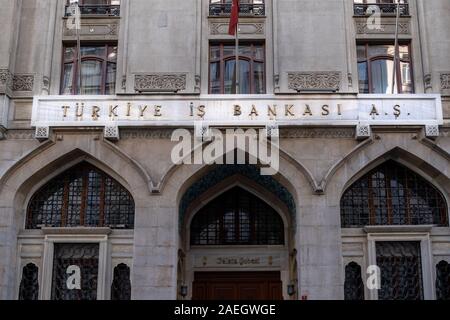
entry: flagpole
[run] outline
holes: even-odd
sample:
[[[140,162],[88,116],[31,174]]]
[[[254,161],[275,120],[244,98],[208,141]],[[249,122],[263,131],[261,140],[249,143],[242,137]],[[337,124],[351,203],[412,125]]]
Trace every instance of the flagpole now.
[[[396,79],[397,64],[398,58],[397,60],[398,54],[398,31],[399,27],[400,9],[400,2],[401,1],[397,0],[396,20],[395,34],[394,53],[393,69],[392,88],[392,93],[393,95],[395,91]]]
[[[239,51],[239,35],[238,37],[239,31],[239,22],[236,26],[235,48],[235,60],[236,68],[235,66],[236,74],[236,94],[239,94],[240,92],[240,81],[239,83],[240,78],[240,74]]]

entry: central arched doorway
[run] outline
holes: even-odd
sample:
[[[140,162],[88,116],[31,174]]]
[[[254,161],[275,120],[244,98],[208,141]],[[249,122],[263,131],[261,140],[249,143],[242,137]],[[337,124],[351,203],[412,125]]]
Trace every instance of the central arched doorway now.
[[[184,288],[185,295],[179,298],[198,300],[277,300],[294,298],[297,290],[296,263],[291,254],[295,249],[290,245],[293,241],[292,215],[285,202],[279,200],[280,196],[245,177],[241,175],[234,175],[224,179],[216,185],[209,187],[207,191],[200,194],[187,206],[185,216],[180,219],[182,226],[182,241],[179,259],[178,271],[179,285]],[[283,189],[278,185],[278,190]]]

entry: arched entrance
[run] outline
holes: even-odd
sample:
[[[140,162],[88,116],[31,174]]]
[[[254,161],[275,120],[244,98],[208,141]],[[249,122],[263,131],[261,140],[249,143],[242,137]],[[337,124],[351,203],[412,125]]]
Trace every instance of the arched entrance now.
[[[289,201],[280,201],[281,194],[274,194],[268,185],[253,180],[239,172],[226,177],[214,185],[208,186],[187,204],[182,202],[180,206],[181,242],[180,247],[183,248],[179,255],[178,274],[181,292],[185,293],[178,298],[209,300],[271,300],[295,298],[297,279],[296,261],[290,257],[295,250],[292,245],[294,232],[292,221],[294,217],[287,206]],[[190,194],[193,188],[198,188],[195,183],[185,194]],[[282,190],[282,186],[277,184],[277,191]]]

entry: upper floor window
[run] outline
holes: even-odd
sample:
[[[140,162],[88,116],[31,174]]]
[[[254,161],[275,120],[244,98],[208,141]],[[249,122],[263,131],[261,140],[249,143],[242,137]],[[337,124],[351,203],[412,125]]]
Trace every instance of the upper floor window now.
[[[29,202],[26,225],[27,229],[34,229],[42,227],[106,227],[131,229],[134,225],[134,200],[128,191],[115,180],[100,170],[87,163],[81,163],[54,178],[35,193]]]
[[[236,94],[236,49],[234,44],[215,44],[210,46],[210,61],[209,84],[209,90],[210,94]],[[263,94],[266,92],[265,83],[265,48],[263,44],[244,44],[239,45],[239,94]]]
[[[372,93],[387,94],[392,93],[392,87],[395,86],[394,93],[414,93],[413,78],[413,73],[410,52],[410,45],[407,44],[399,45],[398,59],[395,68],[395,85],[393,81],[395,46],[390,44],[358,44],[357,49],[359,84],[359,89],[360,93]]]
[[[276,211],[263,201],[250,193],[240,188],[236,187],[226,192],[208,204],[197,213],[193,219],[191,225],[191,245],[280,245],[284,244],[284,225],[282,219]]]
[[[397,5],[399,3],[400,16],[405,16],[409,15],[409,9],[408,0],[354,0],[354,14],[358,16],[371,15],[375,12],[378,12],[383,15],[396,15]],[[374,6],[376,6],[376,10],[374,10]]]
[[[239,7],[239,12],[241,16],[265,16],[265,0],[240,0]],[[231,14],[232,0],[210,0],[210,8],[209,12],[210,16],[226,16]]]
[[[91,15],[116,16],[120,16],[120,0],[78,0],[81,15]],[[72,15],[72,11],[70,3],[70,0],[68,0],[66,4],[66,16]]]
[[[388,161],[373,170],[361,178],[345,191],[341,201],[341,219],[342,227],[363,227],[367,225],[429,225],[448,226],[448,214],[446,202],[442,193],[427,181],[411,170],[393,161]]]
[[[64,47],[61,93],[67,95],[75,95],[79,94],[86,95],[115,94],[117,51],[117,45],[106,45],[92,46],[82,45],[80,50],[81,58],[81,69],[78,65],[79,63],[77,46],[73,45],[69,45]],[[81,70],[81,79],[78,75]]]

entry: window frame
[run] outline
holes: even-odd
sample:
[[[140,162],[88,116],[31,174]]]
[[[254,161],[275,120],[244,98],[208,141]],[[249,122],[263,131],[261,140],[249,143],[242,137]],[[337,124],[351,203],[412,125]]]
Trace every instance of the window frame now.
[[[376,243],[384,241],[387,242],[420,242],[420,249],[422,273],[423,296],[424,300],[435,300],[436,296],[434,278],[435,280],[435,269],[432,262],[433,261],[431,244],[430,233],[428,232],[420,232],[413,228],[406,232],[394,232],[395,228],[387,228],[386,231],[379,232],[376,227],[371,227],[367,230],[368,266],[377,265]],[[378,289],[368,289],[369,296],[368,297],[369,300],[378,300]]]
[[[52,295],[53,277],[53,265],[55,249],[55,244],[98,244],[99,246],[97,285],[97,300],[108,300],[107,291],[108,275],[107,266],[110,265],[110,257],[108,254],[108,235],[110,231],[106,229],[94,232],[91,228],[87,228],[82,235],[80,231],[73,229],[79,234],[46,234],[44,240],[43,267],[40,278],[41,278],[42,288],[39,293],[39,300],[51,300]],[[48,232],[52,229],[48,229],[43,231],[44,233]]]
[[[71,42],[63,44],[61,69],[60,92],[61,95],[82,95],[81,90],[78,86],[79,69],[78,64],[78,52],[76,44]],[[116,70],[113,85],[114,83],[114,92],[107,93],[110,95],[114,95],[116,91],[118,55],[118,43],[109,42],[107,43],[81,43],[81,49],[91,47],[104,48],[105,53],[103,56],[89,55],[81,57],[81,64],[86,61],[96,61],[101,62],[101,74],[100,93],[95,95],[106,95],[108,71],[108,66],[113,63],[116,67]],[[65,73],[65,66],[71,64],[73,69],[72,74],[72,88],[69,94],[64,93],[65,89],[64,85]],[[116,62],[108,61],[108,54],[111,53],[110,48],[116,47]],[[65,53],[68,48],[73,48],[73,55],[72,59],[68,60],[65,59]]]
[[[228,95],[225,91],[225,79],[224,75],[225,71],[225,65],[227,61],[236,61],[236,55],[224,55],[224,47],[234,45],[233,43],[229,42],[211,42],[209,46],[208,57],[208,94],[215,94]],[[250,80],[249,78],[250,86],[250,94],[256,95],[261,94],[267,94],[267,85],[266,80],[267,76],[266,63],[266,46],[264,41],[260,41],[250,42],[245,41],[240,44],[245,45],[250,45],[252,52],[256,52],[256,46],[262,46],[263,56],[262,60],[256,58],[256,53],[253,57],[251,56],[239,54],[239,61],[248,61],[250,65]],[[212,93],[211,70],[211,64],[219,62],[220,78],[220,93]],[[264,83],[263,93],[256,93],[256,89],[254,77],[255,63],[262,63],[264,72],[263,73],[263,85]],[[219,47],[220,55],[219,59],[211,59],[211,49],[214,47]]]
[[[398,59],[396,66],[396,84],[397,94],[414,94],[415,92],[414,69],[412,51],[412,47],[411,42],[399,42],[399,46],[407,46],[409,59]],[[369,92],[362,93],[359,87],[359,93],[364,94],[374,94],[372,76],[372,62],[379,60],[387,60],[394,61],[394,56],[388,55],[381,55],[369,56],[369,46],[386,45],[393,46],[393,44],[386,42],[357,42],[356,47],[365,46],[365,58],[361,59],[357,57],[357,66],[360,64],[365,62],[367,65],[367,72]],[[401,62],[410,64],[410,68],[411,72],[410,76],[411,78],[411,93],[403,93],[402,84],[402,77]],[[359,85],[359,73],[358,75],[358,87]],[[382,92],[377,94],[383,94]],[[357,67],[357,71],[359,68]]]

